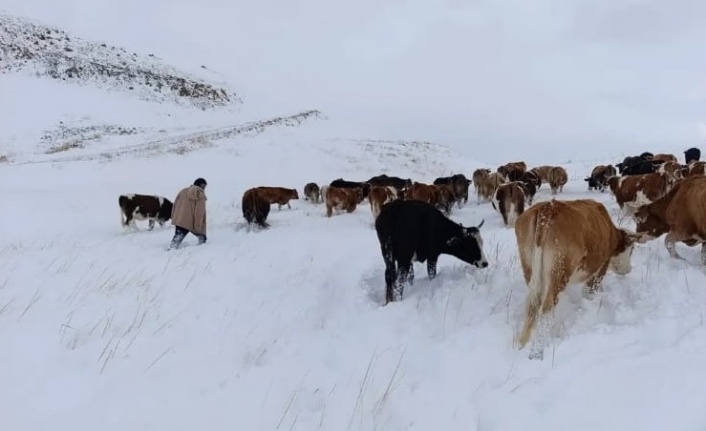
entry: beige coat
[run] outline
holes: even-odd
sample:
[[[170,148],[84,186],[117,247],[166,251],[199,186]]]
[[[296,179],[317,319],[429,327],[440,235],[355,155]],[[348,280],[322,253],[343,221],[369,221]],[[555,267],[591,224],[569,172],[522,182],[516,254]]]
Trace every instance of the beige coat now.
[[[195,234],[201,234],[205,235],[207,230],[206,205],[207,198],[203,189],[197,186],[193,185],[181,190],[176,197],[173,205],[171,217],[172,221],[172,225],[178,226],[188,230]]]

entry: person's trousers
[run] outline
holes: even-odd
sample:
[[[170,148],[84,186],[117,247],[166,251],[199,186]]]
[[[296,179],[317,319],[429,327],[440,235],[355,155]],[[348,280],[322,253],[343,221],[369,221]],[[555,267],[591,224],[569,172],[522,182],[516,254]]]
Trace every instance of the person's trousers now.
[[[198,239],[198,245],[205,243],[207,239],[206,235],[202,234],[197,234],[179,226],[175,226],[175,232],[170,245],[169,249],[178,248],[186,236],[190,233],[194,234]]]

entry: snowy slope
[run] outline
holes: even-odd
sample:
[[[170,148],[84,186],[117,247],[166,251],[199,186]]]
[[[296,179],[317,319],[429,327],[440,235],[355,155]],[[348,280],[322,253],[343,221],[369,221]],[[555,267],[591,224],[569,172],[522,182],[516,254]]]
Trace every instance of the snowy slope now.
[[[269,231],[247,233],[242,227],[239,198],[246,188],[261,184],[302,188],[307,181],[326,182],[338,177],[363,179],[383,171],[426,181],[457,168],[470,172],[482,163],[457,158],[443,147],[416,144],[313,140],[298,128],[268,131],[251,138],[227,139],[187,155],[167,154],[152,158],[131,157],[102,163],[97,161],[5,166],[0,172],[0,187],[6,209],[1,239],[0,354],[0,410],[7,429],[195,429],[474,429],[483,430],[548,429],[697,429],[703,422],[703,385],[705,277],[698,265],[698,251],[682,247],[689,262],[670,261],[660,240],[640,247],[634,254],[634,272],[625,277],[607,276],[604,292],[588,302],[574,285],[559,305],[562,326],[545,361],[529,361],[525,352],[513,349],[513,334],[520,324],[525,291],[512,230],[504,228],[489,204],[470,203],[451,217],[469,225],[487,219],[482,231],[491,267],[480,271],[447,257],[439,260],[439,277],[431,283],[421,276],[402,301],[383,308],[383,267],[368,205],[363,205],[354,213],[325,218],[323,206],[295,200],[292,209],[272,210]],[[118,222],[117,195],[139,191],[171,196],[198,175],[208,178],[209,244],[168,253],[162,250],[172,236],[169,228],[125,234]],[[566,166],[573,178],[561,198],[593,196],[618,214],[609,194],[589,193],[580,178],[591,166],[573,163]],[[549,199],[548,190],[541,189],[538,200]]]
[[[323,184],[340,177],[360,181],[382,172],[427,182],[437,177],[522,158],[532,164],[564,162],[571,179],[560,199],[591,197],[605,203],[616,222],[631,228],[631,221],[621,219],[611,195],[587,191],[582,179],[596,163],[614,163],[634,148],[597,145],[581,148],[586,157],[565,149],[553,153],[522,145],[512,148],[490,145],[448,146],[420,132],[430,120],[389,109],[391,103],[371,104],[369,117],[357,122],[344,101],[330,111],[320,89],[306,88],[303,70],[292,69],[291,81],[234,72],[203,71],[200,58],[223,61],[230,19],[243,26],[239,31],[275,31],[287,18],[307,15],[293,6],[273,10],[273,21],[253,23],[235,13],[220,15],[218,2],[92,2],[72,0],[70,7],[36,0],[7,1],[10,12],[48,21],[90,41],[105,41],[164,58],[158,65],[209,82],[222,81],[244,100],[242,106],[208,108],[137,97],[130,90],[109,91],[96,83],[84,85],[32,76],[25,69],[0,76],[0,158],[0,193],[4,206],[0,235],[0,425],[11,431],[50,429],[93,430],[159,429],[418,430],[701,430],[706,422],[706,385],[705,274],[699,263],[699,250],[678,245],[687,262],[670,260],[660,239],[636,248],[632,273],[624,277],[608,274],[603,292],[586,301],[574,285],[560,298],[558,330],[543,361],[532,361],[513,347],[513,335],[521,324],[526,288],[520,272],[514,235],[487,203],[476,205],[474,197],[451,217],[467,226],[486,220],[482,230],[490,266],[482,271],[442,255],[434,282],[419,276],[402,301],[381,307],[384,295],[383,264],[367,202],[351,213],[324,218],[324,207],[299,200],[290,209],[271,210],[269,231],[245,231],[239,201],[246,188],[263,185],[299,188],[311,181]],[[126,233],[119,224],[118,194],[147,193],[171,197],[201,175],[208,180],[209,243],[197,248],[191,236],[182,250],[164,252],[173,232],[171,228]],[[385,35],[385,20],[363,7],[340,8],[317,1],[323,15],[311,19],[340,38],[363,21],[377,30],[364,38],[349,37],[349,49],[369,48]],[[393,73],[374,69],[374,61],[418,40],[420,34],[403,24],[409,16],[399,19],[396,36],[350,73]],[[264,47],[282,46],[296,66],[297,43],[317,39],[313,29],[295,37],[260,41]],[[409,130],[359,128],[376,117],[409,124]],[[183,33],[187,22],[196,42],[177,44],[169,38]],[[681,141],[647,148],[680,154]],[[339,71],[332,63],[320,62],[321,79]],[[331,96],[360,103],[353,84],[348,93]],[[189,9],[196,17],[213,16],[213,22],[186,19]],[[257,2],[243,16],[270,6]],[[207,35],[222,45],[201,46]],[[543,186],[536,200],[551,198]],[[316,63],[315,50],[307,50],[307,60]],[[425,4],[411,11],[423,16]],[[247,54],[256,57],[256,43]]]

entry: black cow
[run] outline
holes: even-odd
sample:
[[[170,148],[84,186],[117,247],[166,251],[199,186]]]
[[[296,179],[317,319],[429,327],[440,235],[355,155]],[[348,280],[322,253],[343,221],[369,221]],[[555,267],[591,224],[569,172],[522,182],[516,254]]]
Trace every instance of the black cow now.
[[[370,184],[363,182],[356,182],[344,180],[340,177],[339,179],[333,180],[330,184],[331,187],[342,188],[362,188],[363,192],[363,199],[367,198],[370,190]]]
[[[390,186],[394,188],[399,191],[404,189],[412,185],[412,179],[403,179],[399,177],[392,176],[388,176],[384,174],[381,175],[375,176],[369,179],[367,183],[372,186],[378,186],[385,187]]]
[[[435,185],[442,185],[446,184],[451,186],[453,191],[455,195],[456,203],[457,201],[460,208],[461,202],[463,199],[463,203],[467,203],[468,199],[468,190],[470,185],[472,181],[468,179],[462,174],[455,174],[448,177],[440,177],[435,179],[433,183]]]
[[[118,201],[121,211],[121,226],[126,227],[131,226],[136,229],[135,220],[149,220],[149,230],[153,230],[156,220],[162,227],[171,217],[173,203],[168,199],[164,197],[155,195],[129,194],[119,195]]]
[[[480,229],[485,220],[475,227],[464,227],[447,218],[440,210],[425,202],[413,200],[395,200],[384,205],[374,224],[385,264],[386,297],[385,304],[395,300],[393,293],[395,286],[401,299],[405,283],[414,284],[413,260],[420,262],[427,261],[428,276],[431,281],[436,275],[436,266],[440,254],[447,254],[480,268],[489,266],[484,252]]]
[[[684,152],[686,164],[690,164],[691,162],[700,161],[701,152],[698,148],[692,147]]]
[[[643,162],[651,160],[653,156],[653,154],[649,152],[644,152],[638,156],[628,156],[624,158],[623,162],[619,163],[615,165],[621,175],[624,174],[625,170]],[[627,174],[630,175],[635,175],[633,174]],[[650,173],[649,171],[645,173]]]
[[[644,160],[623,168],[621,175],[623,176],[638,175],[652,173],[656,172],[659,168],[662,162],[653,162],[648,160],[646,161]]]

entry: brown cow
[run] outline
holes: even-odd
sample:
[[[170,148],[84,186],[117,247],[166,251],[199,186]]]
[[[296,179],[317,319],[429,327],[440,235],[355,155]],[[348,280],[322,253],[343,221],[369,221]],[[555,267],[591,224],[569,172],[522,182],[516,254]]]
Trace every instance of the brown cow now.
[[[599,190],[603,193],[608,183],[608,179],[613,176],[617,175],[617,171],[615,167],[609,164],[610,165],[598,165],[594,167],[592,171],[590,176],[583,180],[588,182],[588,190]]]
[[[640,207],[652,203],[664,195],[669,191],[670,183],[668,174],[662,173],[650,173],[646,174],[623,176],[614,176],[608,179],[609,188],[615,197],[618,204],[625,214],[629,215],[633,214]]]
[[[372,214],[374,219],[377,219],[383,205],[391,201],[398,199],[397,189],[392,186],[371,186],[368,196],[368,201],[369,199]]]
[[[322,192],[323,200],[325,204],[327,217],[331,217],[334,208],[338,211],[345,211],[349,213],[353,212],[364,199],[363,187],[353,188],[342,188],[330,186],[322,186]]]
[[[286,204],[288,208],[292,209],[289,201],[295,199],[299,199],[298,191],[295,189],[280,187],[268,187],[262,186],[257,188],[259,191],[259,195],[272,204],[277,203],[279,209]]]
[[[657,154],[652,156],[652,157],[647,160],[649,160],[656,163],[673,162],[677,163],[678,161],[677,157],[672,154]]]
[[[477,191],[477,203],[480,204],[482,198],[485,200],[491,200],[495,192],[499,185],[505,183],[505,182],[500,173],[494,172],[489,175],[488,178],[482,180],[476,185],[478,186]]]
[[[411,186],[405,189],[405,200],[416,200],[424,202],[434,204],[435,186],[427,184],[418,182],[414,182]]]
[[[449,216],[454,203],[457,199],[457,195],[456,195],[452,186],[444,184],[434,185],[432,186],[434,194],[432,200],[432,204],[443,211],[447,216]]]
[[[311,182],[304,185],[304,190],[305,200],[309,200],[313,203],[319,203],[321,200],[321,191],[319,187],[316,183]]]
[[[551,194],[556,195],[558,191],[563,192],[563,187],[568,181],[568,175],[566,171],[563,167],[557,166],[553,166],[548,172],[547,176],[547,180],[551,189]]]
[[[664,196],[652,203],[641,207],[634,215],[637,233],[642,235],[641,242],[652,240],[666,233],[665,244],[671,258],[684,259],[676,252],[676,242],[682,242],[691,247],[701,244],[701,255],[702,263],[706,266],[706,176],[692,176],[680,181]]]
[[[527,170],[527,165],[523,160],[518,162],[511,162],[501,166],[497,168],[497,172],[502,176],[504,182],[516,181],[520,179]]]
[[[241,203],[242,214],[250,228],[254,224],[258,225],[262,228],[267,228],[270,226],[266,221],[268,215],[270,211],[271,203],[264,195],[266,193],[258,188],[252,188],[247,190],[243,195]]]
[[[673,186],[676,182],[684,178],[682,169],[681,165],[676,162],[668,161],[661,164],[656,172],[659,173],[663,173],[667,175],[669,180],[669,187]]]
[[[526,345],[537,322],[543,320],[536,344],[531,350],[530,358],[541,359],[548,331],[544,323],[557,304],[559,295],[570,284],[585,283],[584,295],[591,293],[600,287],[602,280],[609,269],[623,275],[631,272],[631,253],[640,235],[616,227],[603,204],[591,199],[555,200],[536,203],[519,216],[515,224],[515,234],[524,278],[529,290],[525,306],[525,323],[519,338],[520,349]]]
[[[494,209],[502,216],[504,224],[510,227],[514,226],[518,216],[524,212],[525,194],[521,182],[517,181],[503,184],[498,187],[491,202]]]
[[[693,162],[688,165],[688,170],[686,176],[702,175],[706,175],[706,162],[702,161],[695,161],[697,162]]]

